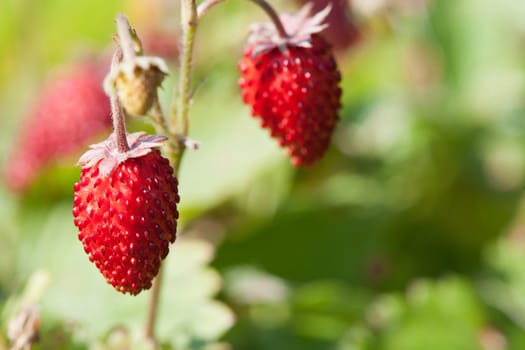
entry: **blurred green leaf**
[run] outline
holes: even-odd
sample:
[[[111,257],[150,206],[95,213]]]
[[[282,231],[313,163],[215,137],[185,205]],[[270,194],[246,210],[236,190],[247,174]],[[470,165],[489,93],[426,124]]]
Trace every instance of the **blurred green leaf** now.
[[[373,327],[377,327],[381,336],[380,344],[382,349],[397,349],[401,350],[420,349],[480,349],[481,347],[478,341],[478,335],[485,321],[483,311],[473,288],[467,281],[457,277],[451,277],[435,282],[420,280],[411,285],[404,300],[404,307],[397,317],[383,320],[374,316],[382,307],[382,300],[375,308],[375,312],[369,315],[369,322],[373,322]]]

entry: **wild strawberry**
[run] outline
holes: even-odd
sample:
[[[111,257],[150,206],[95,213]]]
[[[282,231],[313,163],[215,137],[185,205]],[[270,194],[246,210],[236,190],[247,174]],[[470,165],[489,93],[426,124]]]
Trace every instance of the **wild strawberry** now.
[[[7,183],[13,190],[22,191],[26,189],[44,167],[51,164],[58,159],[72,154],[84,148],[95,136],[109,128],[111,124],[110,105],[102,87],[104,72],[97,63],[84,63],[66,67],[52,74],[44,85],[36,99],[22,127],[15,146],[5,169],[5,179]]]
[[[157,275],[161,262],[169,253],[169,244],[175,241],[178,214],[177,205],[179,199],[176,179],[167,159],[163,158],[155,147],[159,146],[166,137],[158,136],[145,136],[141,133],[128,134],[127,139],[130,149],[122,153],[117,150],[115,133],[108,140],[92,146],[81,158],[79,162],[82,166],[81,179],[74,185],[74,222],[79,230],[78,236],[82,243],[86,252],[108,282],[118,291],[135,295],[141,291],[151,287],[152,279]]]
[[[321,32],[323,36],[335,49],[344,49],[349,47],[358,41],[361,35],[351,10],[350,1],[348,0],[297,0],[298,3],[303,4],[310,2],[313,4],[312,11],[317,12],[322,10],[328,6],[331,6],[331,11],[327,16],[325,21],[329,26]]]
[[[239,82],[242,92],[244,102],[252,107],[252,115],[261,119],[261,126],[270,130],[271,136],[277,139],[281,146],[286,147],[294,165],[299,166],[312,164],[322,157],[328,147],[333,130],[338,119],[341,91],[338,85],[341,78],[329,44],[318,33],[327,26],[322,23],[328,12],[328,8],[312,17],[307,17],[312,5],[307,4],[295,15],[282,15],[281,20],[287,33],[286,37],[279,36],[273,25],[258,25],[253,28],[243,58],[239,64],[241,75]]]

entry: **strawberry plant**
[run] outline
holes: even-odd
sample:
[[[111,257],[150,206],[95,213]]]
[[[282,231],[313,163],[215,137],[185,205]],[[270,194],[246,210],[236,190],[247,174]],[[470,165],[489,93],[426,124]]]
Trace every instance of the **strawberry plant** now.
[[[151,299],[144,333],[146,341],[155,348],[159,344],[155,334],[156,315],[160,300],[162,264],[176,238],[179,214],[178,174],[185,148],[198,149],[198,143],[190,138],[190,104],[194,91],[192,75],[194,43],[199,22],[206,13],[221,1],[206,0],[197,7],[195,0],[183,0],[181,4],[181,35],[179,83],[174,89],[172,106],[168,108],[161,103],[158,91],[169,70],[162,57],[148,56],[137,33],[123,13],[116,16],[116,46],[109,71],[104,81],[106,100],[101,91],[100,68],[92,72],[79,70],[63,82],[55,84],[38,104],[40,109],[29,119],[28,134],[23,136],[19,148],[26,153],[12,155],[17,162],[10,162],[9,180],[13,187],[22,191],[50,159],[62,156],[74,149],[68,143],[76,142],[79,147],[91,136],[102,130],[109,120],[107,110],[97,107],[110,101],[113,131],[106,140],[92,145],[80,158],[78,163],[82,170],[79,181],[74,185],[73,216],[84,250],[108,283],[121,293],[135,295],[151,288]],[[311,6],[307,5],[295,15],[280,15],[264,0],[254,0],[272,21],[254,29],[240,66],[242,77],[240,82],[245,102],[252,105],[253,112],[288,151],[294,165],[310,165],[321,158],[328,147],[337,120],[341,94],[339,72],[329,44],[318,34],[327,27],[322,22],[331,9],[327,8],[317,14],[311,14]],[[8,335],[15,347],[26,347],[35,341],[38,328],[38,308],[22,309],[10,323],[17,330]],[[158,135],[147,135],[143,132],[128,133],[126,127],[127,117],[146,118]],[[47,126],[36,128],[47,119],[58,121],[70,128],[57,134],[45,132]],[[24,330],[18,322],[32,322],[34,330]],[[98,101],[87,100],[96,93]],[[89,126],[100,120],[101,127]],[[67,134],[73,141],[65,140],[62,134]],[[79,138],[75,128],[83,132]]]
[[[517,350],[525,348],[523,281],[523,184],[525,180],[523,47],[523,3],[504,1],[496,8],[488,1],[247,0],[116,0],[24,2],[7,0],[0,5],[0,349],[80,349],[113,350],[136,349],[372,350],[443,349]]]

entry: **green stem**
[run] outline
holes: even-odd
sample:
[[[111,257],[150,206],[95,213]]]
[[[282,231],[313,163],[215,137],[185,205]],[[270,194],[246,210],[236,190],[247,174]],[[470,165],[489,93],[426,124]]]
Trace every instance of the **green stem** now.
[[[179,79],[179,90],[175,92],[175,99],[171,114],[170,124],[167,126],[158,98],[154,103],[151,117],[157,130],[160,131],[168,137],[169,141],[166,147],[168,151],[166,155],[170,162],[174,170],[173,176],[178,177],[180,164],[185,148],[179,136],[183,138],[188,135],[189,123],[188,121],[191,96],[191,67],[193,56],[193,50],[194,38],[197,27],[198,20],[195,0],[181,0],[181,22],[183,34],[182,37],[181,66]],[[159,303],[162,280],[162,267],[153,283],[145,329],[145,337],[155,345],[155,325]]]
[[[166,136],[169,140],[164,145],[165,154],[170,161],[172,165],[176,162],[182,146],[179,139],[171,132],[166,122],[163,111],[157,95],[154,101],[151,109],[148,115],[152,122],[157,134],[161,134]]]
[[[177,95],[178,101],[176,101],[177,107],[176,112],[172,116],[171,126],[175,133],[181,134],[187,137],[189,125],[188,120],[189,108],[191,97],[191,75],[194,41],[194,37],[197,29],[198,21],[196,2],[195,0],[181,0],[181,14],[182,36],[181,64],[180,71],[179,89]]]
[[[151,343],[155,346],[157,345],[155,334],[155,325],[157,317],[159,304],[161,287],[162,283],[163,268],[161,263],[159,271],[153,282],[152,288],[150,294],[150,301],[147,316],[145,330],[145,338]]]

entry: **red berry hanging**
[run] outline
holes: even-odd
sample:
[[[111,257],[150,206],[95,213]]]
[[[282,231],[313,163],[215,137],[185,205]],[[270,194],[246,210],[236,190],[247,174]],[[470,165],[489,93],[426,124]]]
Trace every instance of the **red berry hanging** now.
[[[159,146],[166,139],[161,136],[145,136],[141,132],[126,136],[130,149],[125,152],[118,151],[116,137],[113,133],[108,140],[95,145],[81,157],[79,162],[82,166],[81,178],[75,185],[73,214],[75,218],[74,222],[79,230],[79,237],[89,258],[97,267],[108,282],[121,292],[136,295],[142,290],[151,288],[152,281],[159,271],[161,262],[169,253],[169,244],[175,241],[178,214],[177,205],[179,198],[177,188],[178,184],[168,160],[160,155],[159,151],[152,148]]]
[[[243,58],[239,64],[241,75],[239,82],[242,92],[244,102],[252,107],[252,114],[261,120],[261,126],[268,129],[273,137],[277,139],[281,146],[287,149],[294,165],[299,166],[312,164],[322,157],[329,145],[332,133],[338,119],[338,110],[340,106],[341,89],[338,85],[341,78],[330,46],[318,33],[326,27],[322,23],[328,12],[329,8],[309,18],[311,5],[305,5],[296,15],[284,15],[280,18],[286,32],[286,36],[278,32],[273,25],[266,24],[258,25],[253,28],[246,47]]]

